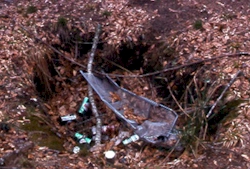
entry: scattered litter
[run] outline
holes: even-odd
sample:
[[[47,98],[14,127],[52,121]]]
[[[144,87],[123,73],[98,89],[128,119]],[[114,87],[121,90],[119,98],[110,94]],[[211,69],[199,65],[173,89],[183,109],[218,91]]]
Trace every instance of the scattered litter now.
[[[79,146],[75,146],[73,149],[73,153],[76,154],[80,152],[80,147]]]
[[[26,111],[26,107],[23,105],[18,105],[17,108],[18,111],[19,109],[22,113]]]
[[[139,96],[125,89],[118,86],[112,79],[107,76],[101,76],[97,77],[92,74],[84,73],[81,70],[81,73],[96,92],[104,103],[112,110],[113,110],[117,117],[122,120],[123,123],[131,129],[134,134],[131,137],[131,132],[125,131],[121,131],[120,130],[118,134],[119,127],[116,125],[103,125],[100,131],[104,134],[103,139],[105,141],[109,140],[114,142],[114,146],[119,145],[122,141],[123,145],[127,145],[133,142],[140,140],[159,146],[168,147],[172,147],[174,142],[178,139],[178,134],[172,134],[176,121],[178,117],[176,113],[171,109],[163,105],[157,103],[144,97]],[[96,126],[92,126],[88,135],[92,133],[92,139],[83,134],[76,132],[74,136],[78,143],[83,144],[90,144],[92,140],[95,136],[97,131]],[[86,113],[91,111],[90,108],[89,98],[85,96],[78,111],[79,115],[86,115]],[[60,121],[64,123],[68,123],[77,119],[77,115],[73,114],[68,115],[60,117]],[[114,151],[110,150],[110,151],[105,152],[106,159],[112,159],[115,155]],[[80,151],[80,147],[76,146],[73,150],[74,153],[78,153]],[[110,139],[109,135],[112,135],[113,139]],[[106,135],[108,139],[104,139]],[[115,133],[116,137],[113,137]]]
[[[69,114],[71,115],[61,116],[60,119],[60,123],[63,124],[68,123],[77,119],[77,116],[73,114]]]
[[[161,104],[155,102],[144,97],[139,96],[132,92],[120,87],[108,76],[94,75],[90,73],[85,73],[82,71],[80,71],[83,76],[99,96],[104,103],[108,106],[125,125],[130,127],[134,134],[138,135],[140,139],[146,142],[157,146],[169,148],[175,145],[169,145],[169,138],[173,139],[178,140],[178,134],[173,134],[172,130],[174,129],[175,125],[178,115],[171,109]]]
[[[106,160],[111,163],[114,163],[116,153],[112,150],[110,150],[105,152],[104,152]]]
[[[76,132],[74,136],[79,143],[81,144],[85,143],[90,144],[92,140],[84,135],[77,132]]]
[[[81,105],[78,111],[79,114],[83,115],[89,111],[89,108],[90,106],[88,97],[85,97],[84,100],[83,100]]]
[[[37,102],[37,98],[30,98],[31,101]]]
[[[125,145],[130,144],[130,143],[138,141],[140,139],[138,135],[136,134],[134,135],[129,138],[124,140],[123,143]]]

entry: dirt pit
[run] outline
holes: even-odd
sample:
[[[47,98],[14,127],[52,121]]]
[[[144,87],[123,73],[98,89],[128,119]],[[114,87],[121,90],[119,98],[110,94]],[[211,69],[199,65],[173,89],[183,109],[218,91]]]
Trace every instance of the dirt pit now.
[[[218,2],[187,1],[164,2],[166,1],[119,1],[110,6],[104,3],[76,1],[71,4],[64,2],[42,2],[23,1],[23,5],[2,1],[0,8],[3,12],[0,16],[2,25],[0,35],[4,41],[0,42],[0,46],[5,49],[1,52],[1,63],[5,65],[0,74],[3,78],[0,89],[2,94],[1,111],[1,122],[4,122],[0,132],[1,145],[0,164],[6,167],[41,168],[92,168],[96,167],[131,168],[177,168],[248,168],[249,158],[248,148],[249,143],[248,120],[249,115],[247,107],[249,103],[249,57],[240,52],[247,52],[249,44],[247,38],[249,5],[247,1],[234,1],[226,0]],[[137,94],[148,98],[171,108],[177,112],[179,116],[175,129],[180,133],[180,139],[173,148],[165,149],[146,144],[142,141],[138,141],[131,144],[114,146],[114,141],[121,131],[127,132],[127,138],[133,134],[95,94],[95,98],[103,126],[109,126],[108,132],[103,134],[102,146],[98,151],[103,152],[111,149],[116,152],[116,159],[114,164],[107,163],[103,154],[90,152],[95,143],[79,144],[75,138],[75,132],[85,134],[88,138],[93,139],[92,127],[97,123],[90,110],[84,117],[77,113],[83,100],[88,94],[87,83],[80,74],[79,70],[86,71],[89,53],[93,44],[93,39],[97,22],[103,24],[103,32],[98,43],[93,66],[95,73],[105,72],[110,74],[111,78],[121,86]],[[74,121],[64,124],[60,123],[59,118],[70,114],[78,117]],[[46,145],[39,144],[50,135],[63,142],[52,143],[54,139]],[[242,71],[227,91],[222,95],[223,91],[238,71]],[[37,126],[29,126],[36,130],[21,129],[20,125],[33,125],[32,121],[37,122]],[[224,96],[219,100],[208,119],[206,116],[220,95]],[[33,107],[31,113],[35,114],[36,120],[27,114],[29,106]],[[81,151],[77,154],[72,153],[74,146],[79,146]],[[37,141],[30,142],[32,134]],[[45,131],[38,127],[48,126]],[[11,125],[8,132],[5,124]],[[53,144],[60,145],[60,148],[54,148]],[[34,39],[33,33],[39,37]],[[178,144],[182,149],[176,149]]]

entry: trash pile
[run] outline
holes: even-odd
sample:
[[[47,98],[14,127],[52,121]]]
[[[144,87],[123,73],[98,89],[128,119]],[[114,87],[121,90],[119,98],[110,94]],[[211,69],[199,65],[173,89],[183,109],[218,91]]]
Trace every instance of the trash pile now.
[[[113,124],[107,125],[103,125],[101,129],[102,134],[107,135],[111,133],[112,137],[108,137],[109,141],[113,141],[115,146],[120,144],[127,145],[131,143],[139,140],[152,145],[159,147],[170,148],[174,146],[178,139],[178,133],[173,132],[178,115],[171,109],[161,104],[155,102],[144,97],[139,96],[132,92],[118,86],[110,77],[106,76],[99,76],[84,72],[80,71],[82,75],[95,91],[101,100],[114,112],[116,116],[119,120],[121,124],[128,127],[130,131],[119,131],[119,126]],[[81,131],[78,131],[73,134],[74,139],[80,144],[90,144],[94,139],[97,131],[96,126],[92,126],[90,130],[87,134]],[[82,102],[78,112],[80,116],[86,116],[91,111],[90,104],[88,97],[85,97]],[[77,116],[73,114],[68,115],[60,117],[60,124],[64,125],[64,124],[72,122],[77,120]],[[72,149],[74,153],[78,153],[80,150],[80,146],[76,146]],[[107,153],[108,159],[110,154],[111,153]],[[104,140],[108,138],[103,137]]]

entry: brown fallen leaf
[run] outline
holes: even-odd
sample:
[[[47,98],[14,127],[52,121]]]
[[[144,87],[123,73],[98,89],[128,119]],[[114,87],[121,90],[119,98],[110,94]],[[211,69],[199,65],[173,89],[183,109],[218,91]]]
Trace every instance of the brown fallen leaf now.
[[[121,100],[120,96],[116,93],[114,92],[109,92],[111,99],[112,104],[113,103]]]
[[[137,122],[139,124],[143,123],[146,119],[145,117],[139,116],[134,114],[134,110],[133,109],[128,107],[128,106],[125,105],[123,108],[124,110],[124,116],[128,119],[133,120]]]

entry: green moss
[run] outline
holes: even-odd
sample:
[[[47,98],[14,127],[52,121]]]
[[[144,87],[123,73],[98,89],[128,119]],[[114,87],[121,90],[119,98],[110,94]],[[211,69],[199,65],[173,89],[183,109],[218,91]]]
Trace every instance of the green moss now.
[[[107,10],[104,10],[102,13],[102,14],[104,17],[108,17],[112,15],[112,12]]]
[[[72,39],[72,38],[70,34],[71,34],[71,31],[69,27],[68,26],[68,21],[65,17],[61,16],[58,19],[56,24],[55,25],[55,31],[59,34],[60,40],[62,44],[62,46],[66,45],[70,45],[70,43]]]
[[[203,24],[201,20],[196,20],[193,24],[193,28],[197,30],[203,30],[204,28],[203,29]]]
[[[60,16],[57,21],[57,26],[60,27],[66,27],[68,22],[66,18],[61,16]]]
[[[33,133],[30,138],[33,142],[37,143],[39,146],[43,146],[47,147],[51,149],[60,150],[58,151],[63,151],[64,149],[62,145],[63,145],[63,141],[54,135],[53,134],[52,132],[44,133],[40,132],[42,133]]]
[[[32,5],[30,6],[28,6],[26,10],[26,14],[36,13],[37,11],[37,7],[36,7]]]
[[[51,130],[51,128],[40,119],[39,118],[34,116],[30,116],[29,119],[30,119],[30,123],[28,123],[22,126],[21,128],[24,130],[29,132],[30,138],[33,142],[40,146],[45,146],[50,148],[51,149],[55,149],[60,151],[64,150],[63,145],[64,141],[60,138],[55,135]]]
[[[88,155],[89,153],[88,147],[87,146],[89,145],[85,144],[81,144],[80,146],[79,144],[80,149],[79,156],[84,157]]]
[[[227,103],[219,110],[220,114],[226,114],[226,116],[221,120],[224,121],[229,121],[237,117],[238,115],[237,111],[236,110],[239,106],[241,104],[245,102],[246,102],[246,100],[238,99],[234,100],[233,100]]]

